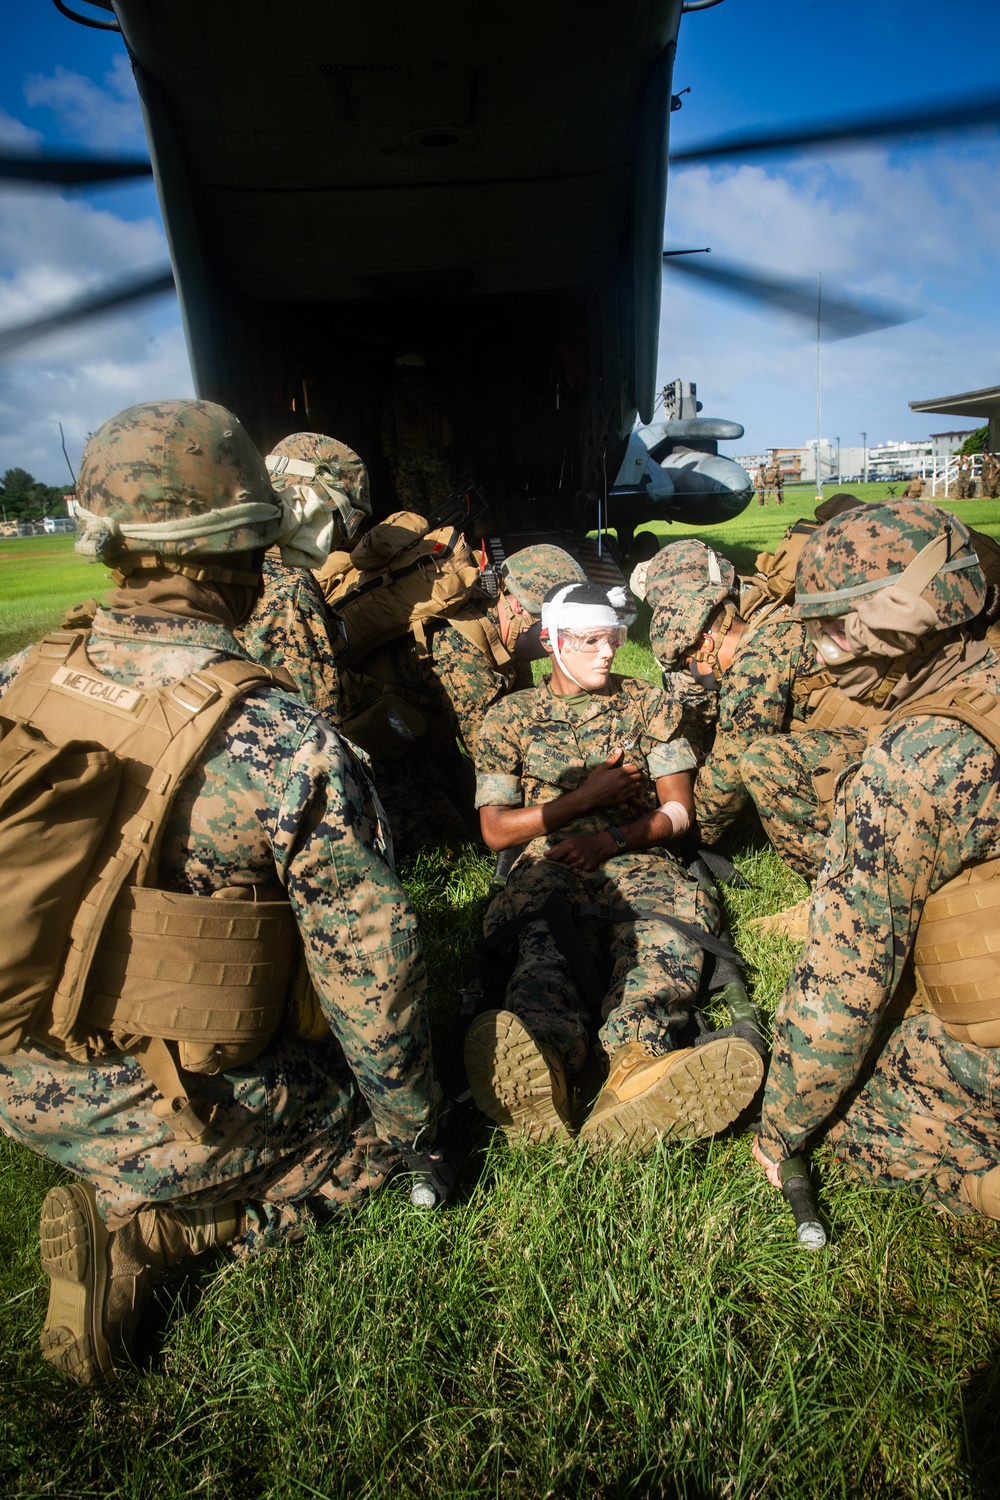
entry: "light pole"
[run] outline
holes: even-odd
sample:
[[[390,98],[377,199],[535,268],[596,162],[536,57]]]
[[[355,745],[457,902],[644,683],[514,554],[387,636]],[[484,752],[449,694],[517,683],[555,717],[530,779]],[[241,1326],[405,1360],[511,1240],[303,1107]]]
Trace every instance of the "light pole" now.
[[[841,461],[841,442],[839,434],[835,439],[837,446],[837,477],[838,487],[842,484]]]
[[[868,479],[867,432],[862,430],[861,434],[863,441],[863,482],[867,483]]]

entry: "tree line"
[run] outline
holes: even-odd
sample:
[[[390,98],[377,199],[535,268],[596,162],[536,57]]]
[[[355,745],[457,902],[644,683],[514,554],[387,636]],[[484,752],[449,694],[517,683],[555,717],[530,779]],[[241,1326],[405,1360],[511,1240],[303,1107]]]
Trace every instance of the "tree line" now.
[[[0,479],[0,505],[3,519],[8,521],[19,520],[41,520],[48,516],[66,518],[65,496],[72,491],[66,486],[49,486],[38,481],[27,471],[22,468],[14,467],[5,471]]]

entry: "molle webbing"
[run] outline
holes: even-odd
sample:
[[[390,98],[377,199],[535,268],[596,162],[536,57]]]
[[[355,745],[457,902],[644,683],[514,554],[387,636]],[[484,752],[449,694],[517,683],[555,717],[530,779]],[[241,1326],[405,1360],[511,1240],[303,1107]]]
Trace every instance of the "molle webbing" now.
[[[805,720],[793,722],[791,729],[793,733],[817,730],[833,730],[847,728],[870,730],[883,726],[889,717],[888,711],[853,700],[834,684],[821,688],[809,696],[806,705],[807,716]]]
[[[246,1062],[260,1050],[261,1038],[271,1036],[281,1021],[296,951],[296,926],[288,900],[254,902],[230,899],[228,891],[209,898],[132,886],[118,899],[90,972],[81,1021],[116,1036],[152,1036],[183,1043],[184,1064],[191,1071],[213,1073],[238,1064],[232,1051],[250,1048]]]
[[[143,984],[159,959],[175,990],[170,1028],[163,1033],[180,1042],[183,1065],[204,1071],[217,1071],[220,1055],[205,1048],[226,1045],[206,1035],[204,1020],[196,1018],[187,1051],[176,1020],[190,1001],[176,998],[191,981],[211,989],[213,1012],[229,1009],[228,1030],[245,1053],[253,1020],[273,1013],[271,963],[287,951],[286,919],[276,919],[282,931],[261,927],[258,938],[248,942],[248,926],[266,919],[249,916],[246,902],[178,895],[152,890],[161,839],[180,785],[236,702],[274,674],[252,661],[226,660],[159,689],[137,689],[103,676],[90,664],[83,632],[54,632],[41,641],[4,695],[6,710],[35,725],[56,745],[70,739],[88,739],[117,754],[122,766],[121,790],[70,927],[69,946],[50,1004],[32,1024],[32,1034],[43,1043],[61,1045],[72,1056],[85,1061],[99,1042],[92,1029],[105,1030],[116,1038],[128,1036],[141,1060],[148,1037],[137,1024],[135,983]],[[173,1068],[172,1113],[178,1127],[193,1135],[200,1132],[169,1052],[162,1044],[150,1050],[160,1059],[156,1072],[148,1069],[159,1089],[166,1069]],[[264,954],[262,932],[282,938],[279,954]],[[103,990],[92,998],[92,980],[103,979]],[[258,1052],[273,1031],[256,1034]],[[180,948],[192,944],[185,963]],[[120,1015],[117,1001],[129,995]]]
[[[1000,1047],[1000,856],[977,862],[956,875],[926,900],[917,931],[914,952],[917,989],[954,1039],[983,1047]],[[965,686],[956,691],[945,691],[899,706],[889,723],[929,714],[956,719],[977,731],[1000,754],[1000,697],[976,687]]]

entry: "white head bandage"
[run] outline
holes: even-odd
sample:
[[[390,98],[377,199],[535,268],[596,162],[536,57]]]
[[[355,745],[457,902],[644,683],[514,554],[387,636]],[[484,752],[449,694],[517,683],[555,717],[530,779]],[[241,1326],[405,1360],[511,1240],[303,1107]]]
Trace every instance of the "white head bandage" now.
[[[567,667],[560,651],[559,642],[560,633],[579,633],[603,629],[619,629],[622,621],[609,595],[605,604],[571,601],[566,597],[583,586],[578,581],[562,586],[551,600],[542,602],[542,634],[547,633],[554,657],[562,672],[583,691],[583,687]],[[620,593],[625,604],[623,591],[619,589],[612,592]]]

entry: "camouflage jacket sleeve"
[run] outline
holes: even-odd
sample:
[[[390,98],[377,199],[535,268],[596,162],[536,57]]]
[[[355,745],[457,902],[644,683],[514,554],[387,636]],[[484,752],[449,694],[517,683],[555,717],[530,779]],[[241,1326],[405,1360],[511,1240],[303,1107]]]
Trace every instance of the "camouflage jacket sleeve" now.
[[[474,759],[477,752],[477,739],[488,707],[502,697],[508,686],[508,680],[487,656],[470,641],[452,624],[445,622],[434,630],[431,645],[434,674],[442,686],[456,718],[460,739]],[[510,677],[512,683],[514,674],[512,669]]]
[[[326,621],[325,605],[319,586],[307,570],[289,568],[267,556],[264,561],[264,592],[245,624],[237,634],[248,654],[264,665],[284,667],[290,674],[304,703],[319,712],[336,717],[338,710],[337,669]]]
[[[309,972],[327,1018],[372,1112],[379,1135],[394,1146],[408,1145],[435,1116],[437,1093],[432,1074],[426,1002],[426,977],[415,912],[388,862],[378,851],[378,814],[370,784],[356,761],[322,720],[314,719],[290,758],[271,837],[279,876],[285,882],[304,943]]]
[[[897,987],[912,949],[926,897],[966,866],[1000,848],[1000,757],[973,731],[943,718],[910,720],[884,731],[840,790],[827,849],[812,900],[807,942],[779,1005],[761,1128],[762,1149],[775,1161],[797,1152],[825,1122],[857,1077],[884,1010]]]
[[[796,712],[792,689],[796,675],[805,663],[805,630],[797,621],[769,622],[752,631],[745,645],[741,645],[720,686],[717,730],[713,746],[698,774],[695,793],[699,821],[705,833],[715,835],[738,816],[750,799],[742,779],[741,758],[751,743],[762,735],[786,733]]]

